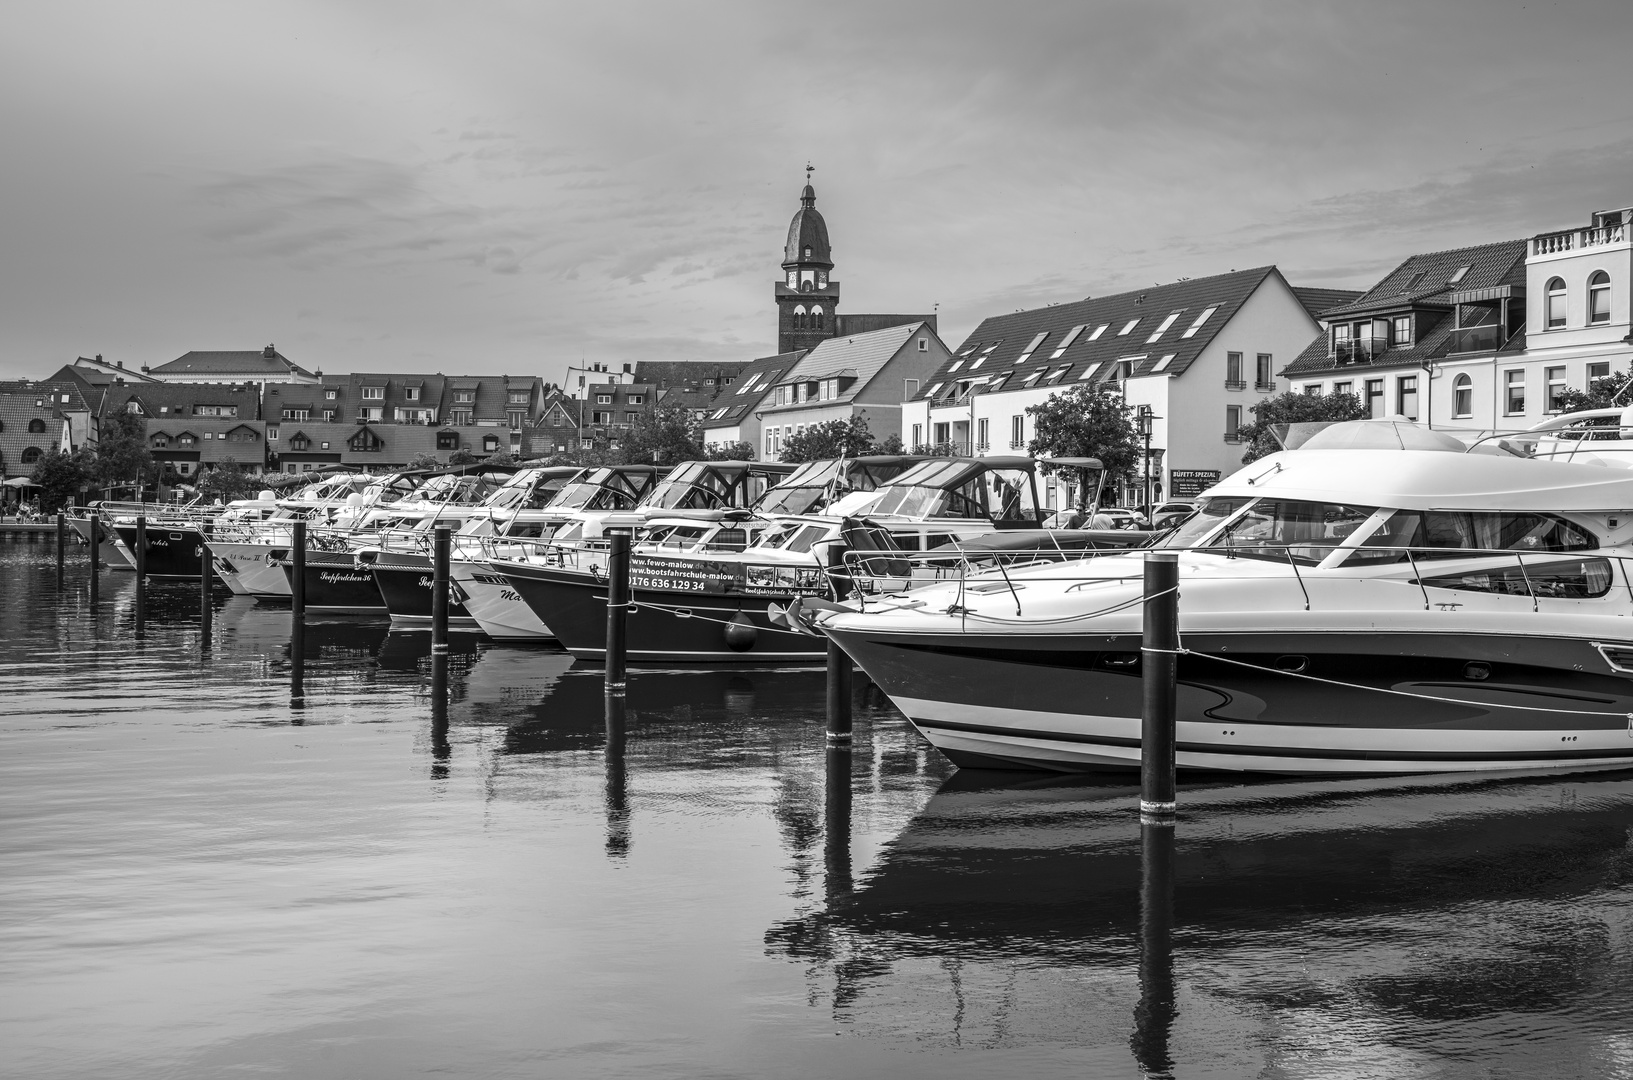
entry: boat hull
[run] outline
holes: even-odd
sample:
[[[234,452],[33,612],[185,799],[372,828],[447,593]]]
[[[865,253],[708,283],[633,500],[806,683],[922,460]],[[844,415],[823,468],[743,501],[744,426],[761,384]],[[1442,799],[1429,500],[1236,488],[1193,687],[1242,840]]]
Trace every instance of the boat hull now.
[[[464,594],[465,609],[485,634],[496,640],[522,641],[526,640],[553,641],[556,637],[510,583],[486,563],[454,561],[449,570],[455,583]]]
[[[288,599],[290,595],[289,581],[278,560],[287,554],[288,544],[276,548],[265,544],[223,542],[212,538],[209,542],[217,574],[235,593],[262,598]]]
[[[106,569],[134,571],[134,563],[128,550],[120,540],[116,531],[104,520],[102,524],[102,537],[98,552],[99,564]],[[70,525],[78,536],[88,544],[90,540],[90,521],[88,517],[73,517],[68,519]]]
[[[822,662],[827,654],[825,641],[771,622],[770,610],[787,608],[793,596],[716,595],[687,591],[633,588],[632,599],[636,605],[627,618],[627,660],[690,663]],[[519,563],[496,562],[493,569],[505,578],[572,655],[585,660],[605,660],[607,589],[604,580],[585,572]]]
[[[422,555],[379,552],[368,566],[373,575],[377,589],[393,621],[411,623],[429,623],[432,617],[434,570],[431,559]],[[461,590],[453,589],[450,594],[448,608],[448,625],[475,629],[478,625],[463,605]]]
[[[1633,766],[1633,681],[1614,672],[1589,641],[1567,637],[1496,633],[1399,633],[1355,630],[1323,633],[1187,633],[1178,668],[1177,762],[1179,769],[1284,774],[1397,774],[1495,770],[1538,770]],[[959,766],[1068,772],[1138,769],[1140,760],[1142,687],[1138,635],[974,635],[872,632],[844,626],[841,618],[828,631],[930,741]]]
[[[200,574],[200,563],[203,552],[203,541],[199,528],[193,524],[181,525],[150,523],[146,529],[145,574],[150,578],[180,578],[197,579]],[[123,545],[134,554],[138,545],[136,525],[120,523],[112,526]]]
[[[388,610],[371,570],[357,565],[354,554],[350,552],[307,551],[304,580],[306,611],[332,614],[387,615]],[[293,586],[294,568],[291,562],[283,561],[279,563],[289,585]]]

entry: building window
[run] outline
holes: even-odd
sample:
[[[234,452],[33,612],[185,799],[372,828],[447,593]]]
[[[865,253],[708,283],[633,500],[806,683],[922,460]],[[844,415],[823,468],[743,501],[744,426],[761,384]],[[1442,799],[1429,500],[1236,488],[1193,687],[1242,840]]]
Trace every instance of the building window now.
[[[454,396],[455,403],[474,404],[475,395],[475,391],[471,390],[456,390]]]
[[[1322,384],[1306,384],[1304,387],[1304,392],[1306,396],[1320,396],[1322,391]]]
[[[322,415],[323,421],[327,423],[331,423],[335,421],[336,415],[336,410],[332,409],[324,409]]]
[[[824,329],[824,311],[821,305],[814,305],[811,310],[811,323],[812,327],[819,330]]]
[[[639,418],[639,412],[627,411],[624,413],[625,423],[628,424],[633,424],[637,422]]]
[[[1225,442],[1239,442],[1243,407],[1239,405],[1228,405],[1226,407]]]
[[[1382,379],[1370,379],[1365,381],[1365,402],[1369,417],[1376,419],[1381,417],[1385,406],[1384,399],[1384,388]]]
[[[1245,389],[1245,382],[1243,378],[1243,352],[1227,352],[1226,389],[1237,390]]]
[[[592,414],[592,423],[598,425],[607,425],[613,423],[613,413],[610,411],[594,411]]]
[[[918,424],[914,424],[911,428],[911,433],[912,437],[911,444],[907,449],[911,451],[918,446],[922,445],[923,429],[922,425]]]
[[[983,453],[989,448],[989,422],[988,418],[980,418],[977,422],[977,453]]]
[[[638,394],[628,394],[626,397],[626,404],[631,405],[640,405],[644,404],[644,395]]]
[[[337,390],[332,388],[324,390],[324,396],[326,400],[333,400],[337,399]]]
[[[420,398],[420,387],[405,387],[404,392],[405,400],[410,401],[418,401]]]
[[[326,441],[322,441],[319,447],[323,450],[330,450],[330,442]]]
[[[1467,374],[1459,374],[1453,382],[1453,411],[1454,418],[1468,418],[1472,416],[1472,378]]]
[[[1551,413],[1562,411],[1563,405],[1560,399],[1567,386],[1566,379],[1566,369],[1563,365],[1545,368],[1545,392],[1546,410]]]
[[[1196,319],[1182,334],[1182,338],[1189,338],[1194,336],[1199,330],[1218,309],[1217,306],[1211,306],[1202,311]]]
[[[1589,322],[1593,324],[1610,322],[1610,276],[1604,271],[1597,271],[1590,277],[1588,285],[1588,303]]]
[[[1271,354],[1256,354],[1256,389],[1260,391],[1274,391],[1275,385],[1272,373],[1273,359]]]
[[[507,420],[508,424],[511,429],[519,429],[523,427],[525,420],[525,412],[521,411],[511,411],[507,413]]]
[[[1353,384],[1347,381],[1334,383],[1332,392],[1335,396],[1341,394],[1348,395],[1353,394]]]
[[[1011,421],[1011,449],[1022,449],[1025,441],[1024,434],[1024,414],[1014,414]]]
[[[1412,334],[1411,329],[1412,320],[1410,315],[1395,316],[1391,321],[1390,338],[1390,346],[1395,347],[1403,347],[1411,345]]]
[[[794,308],[793,317],[794,330],[804,329],[806,324],[806,308],[802,305],[798,305]]]
[[[1418,419],[1418,393],[1416,376],[1402,376],[1397,379],[1397,412],[1401,415],[1413,420]]]
[[[1565,284],[1562,278],[1556,277],[1548,281],[1545,289],[1546,297],[1546,327],[1550,329],[1563,328],[1566,324],[1566,303],[1567,297]]]
[[[297,435],[290,440],[290,450],[294,452],[303,452],[309,449],[310,443],[309,439],[303,435]]]
[[[458,448],[459,438],[457,432],[446,431],[438,432],[437,441],[437,450],[454,450]]]
[[[1505,413],[1509,415],[1524,414],[1526,410],[1525,389],[1525,372],[1521,370],[1509,370],[1506,375]]]
[[[530,395],[528,391],[509,391],[507,400],[509,404],[527,405],[530,399]]]
[[[309,418],[309,410],[305,409],[296,409],[286,408],[282,410],[281,419],[285,421],[307,421]]]
[[[46,424],[42,419],[35,418],[28,421],[28,433],[44,433],[46,430]]]
[[[42,456],[42,450],[38,447],[31,446],[23,450],[20,459],[21,463],[25,465],[31,465],[37,463]]]
[[[361,388],[361,398],[367,400],[383,400],[385,396],[385,388],[381,386],[366,386]]]
[[[596,398],[596,403],[599,405],[609,405],[613,403],[613,396],[610,394],[598,394]]]
[[[276,426],[269,426],[267,430],[267,437],[269,441],[278,441],[280,437],[280,429]]]
[[[919,352],[928,352],[928,343],[927,338],[923,337],[917,338],[917,348]]]
[[[1587,365],[1587,382],[1586,389],[1591,393],[1595,380],[1608,377],[1610,373],[1610,362],[1595,362]]]

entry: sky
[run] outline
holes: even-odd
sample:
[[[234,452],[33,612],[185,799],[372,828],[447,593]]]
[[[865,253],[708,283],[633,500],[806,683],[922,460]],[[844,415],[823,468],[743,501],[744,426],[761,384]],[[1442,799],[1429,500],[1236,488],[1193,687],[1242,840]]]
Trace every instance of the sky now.
[[[1364,288],[1407,255],[1585,224],[1592,210],[1633,205],[1633,3],[1240,0],[1032,3],[720,3],[120,2],[8,2],[0,72],[0,377],[47,374],[79,354],[156,366],[191,350],[258,349],[269,343],[308,370],[534,374],[560,382],[568,364],[656,359],[743,362],[775,351],[774,281],[808,162],[831,237],[842,312],[935,312],[950,346],[990,315],[1274,262],[1294,284]]]

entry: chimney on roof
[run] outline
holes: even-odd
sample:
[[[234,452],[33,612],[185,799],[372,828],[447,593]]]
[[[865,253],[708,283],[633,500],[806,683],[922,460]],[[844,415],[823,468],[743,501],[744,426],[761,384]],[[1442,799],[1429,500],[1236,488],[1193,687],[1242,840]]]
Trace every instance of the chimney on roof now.
[[[142,374],[147,374],[150,370],[149,365],[142,365],[141,370]]]
[[[322,379],[323,373],[321,369],[315,369],[314,375],[317,377]]]
[[[102,354],[96,354],[95,358],[98,363],[102,363],[103,359]]]
[[[262,354],[263,358],[272,359],[276,358],[276,352],[274,344],[269,343],[264,349]]]

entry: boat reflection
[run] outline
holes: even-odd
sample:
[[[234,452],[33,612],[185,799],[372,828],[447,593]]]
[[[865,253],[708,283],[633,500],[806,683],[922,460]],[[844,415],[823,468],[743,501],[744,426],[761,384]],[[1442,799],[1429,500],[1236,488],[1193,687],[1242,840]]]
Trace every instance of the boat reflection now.
[[[767,931],[767,948],[808,965],[814,1001],[829,1001],[837,1019],[874,1026],[896,1023],[953,1039],[1055,1025],[1061,1008],[1081,1008],[1104,1028],[1107,986],[1114,989],[1135,1061],[1146,1075],[1170,1075],[1175,1066],[1169,1035],[1200,1010],[1207,1028],[1241,1026],[1244,1041],[1273,1055],[1309,1050],[1414,1069],[1454,1025],[1479,1017],[1512,1039],[1548,1038],[1560,1016],[1602,1013],[1608,1030],[1633,1018],[1619,973],[1633,958],[1633,915],[1623,886],[1633,879],[1633,772],[1558,778],[1422,778],[1414,781],[1272,782],[1182,791],[1178,831],[1136,825],[1137,789],[1090,780],[990,780],[955,774],[851,887],[849,857],[830,852],[826,902]],[[1585,1040],[1583,1054],[1610,1052]],[[830,820],[831,847],[843,826]]]

